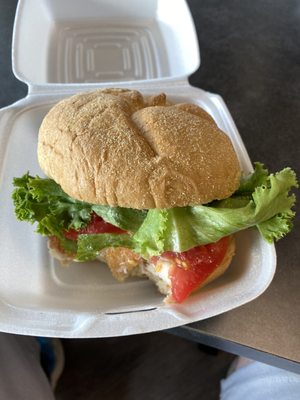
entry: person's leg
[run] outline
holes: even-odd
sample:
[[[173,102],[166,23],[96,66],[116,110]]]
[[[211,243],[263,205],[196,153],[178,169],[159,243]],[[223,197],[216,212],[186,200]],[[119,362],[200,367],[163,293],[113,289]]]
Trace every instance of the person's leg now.
[[[6,334],[7,333],[0,333],[0,399],[27,400],[54,400],[55,398],[49,382],[40,364],[40,346],[35,338],[26,336]]]
[[[40,346],[40,361],[43,369],[50,383],[53,390],[54,390],[61,375],[63,371],[64,365],[64,354],[63,347],[61,342],[59,338],[40,337],[36,337],[37,340]]]
[[[236,368],[232,372],[230,371],[226,379],[221,381],[221,390],[220,399],[225,400],[300,400],[300,375],[284,370],[261,363],[255,361],[251,362],[247,362],[247,360],[240,359]]]

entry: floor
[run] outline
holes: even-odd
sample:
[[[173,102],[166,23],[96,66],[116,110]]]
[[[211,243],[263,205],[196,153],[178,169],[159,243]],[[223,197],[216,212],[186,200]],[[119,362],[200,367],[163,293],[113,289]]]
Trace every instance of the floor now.
[[[138,399],[149,400],[192,400],[196,399],[215,400],[219,399],[219,382],[226,374],[228,368],[234,357],[233,355],[202,346],[165,332],[160,332],[143,335],[104,339],[64,340],[63,344],[65,352],[65,369],[56,389],[56,400],[94,400],[98,399],[113,400],[134,400]]]

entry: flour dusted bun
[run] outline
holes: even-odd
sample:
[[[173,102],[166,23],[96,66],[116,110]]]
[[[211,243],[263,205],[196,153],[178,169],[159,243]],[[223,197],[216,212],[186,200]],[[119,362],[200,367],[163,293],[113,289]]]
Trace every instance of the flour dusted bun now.
[[[145,98],[139,91],[119,89],[104,89],[75,95],[56,104],[45,117],[40,128],[38,147],[38,157],[40,165],[47,176],[55,180],[67,194],[74,198],[91,203],[140,209],[163,208],[201,204],[230,196],[238,188],[240,177],[240,168],[238,160],[229,138],[219,129],[214,121],[204,110],[193,104],[182,104],[170,105],[164,94]]]

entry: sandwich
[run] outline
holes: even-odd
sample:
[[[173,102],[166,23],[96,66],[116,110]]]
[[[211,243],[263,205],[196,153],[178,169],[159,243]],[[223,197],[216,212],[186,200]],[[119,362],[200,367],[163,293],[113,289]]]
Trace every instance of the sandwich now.
[[[244,174],[230,138],[220,130],[213,118],[203,109],[196,105],[187,103],[172,104],[164,93],[146,96],[135,90],[119,89],[100,89],[89,92],[76,94],[57,103],[44,118],[39,130],[37,150],[39,164],[46,177],[33,176],[28,172],[22,177],[14,178],[13,200],[17,219],[35,224],[37,233],[47,236],[50,253],[63,264],[99,260],[107,265],[115,278],[121,281],[131,276],[149,277],[155,283],[167,302],[181,303],[190,295],[227,271],[235,252],[235,232],[255,227],[269,244],[283,237],[291,230],[294,211],[295,195],[289,191],[298,184],[293,169],[288,168],[271,175],[262,163],[256,163],[252,173]]]

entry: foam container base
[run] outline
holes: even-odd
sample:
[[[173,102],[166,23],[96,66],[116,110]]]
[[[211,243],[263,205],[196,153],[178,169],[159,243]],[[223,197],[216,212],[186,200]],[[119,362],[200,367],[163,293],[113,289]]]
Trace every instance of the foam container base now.
[[[101,337],[140,333],[169,328],[214,316],[242,305],[259,296],[267,287],[272,280],[275,269],[276,259],[274,247],[264,242],[256,230],[248,230],[236,235],[236,254],[230,267],[224,276],[209,285],[180,305],[165,305],[163,299],[151,282],[138,278],[119,283],[112,278],[110,272],[100,262],[74,263],[67,267],[62,267],[49,256],[45,239],[36,234],[33,226],[15,220],[11,197],[13,176],[20,176],[28,170],[33,174],[43,175],[39,168],[36,155],[37,133],[42,118],[53,104],[63,96],[58,96],[38,96],[33,99],[21,101],[2,114],[0,129],[7,134],[1,136],[1,178],[0,195],[5,212],[0,221],[0,272],[2,278],[0,282],[0,329],[4,331],[37,335],[67,337]],[[251,165],[243,144],[225,105],[220,97],[192,88],[187,88],[182,95],[172,93],[171,89],[167,93],[173,102],[190,101],[202,106],[211,114],[221,128],[230,135],[244,171],[250,171]],[[143,93],[150,94],[152,90],[143,89]]]
[[[276,262],[275,248],[262,240],[257,231],[248,230],[236,235],[236,254],[230,267],[222,277],[204,288],[180,305],[166,305],[153,284],[145,279],[129,279],[122,284],[115,281],[106,267],[99,262],[74,263],[65,269],[49,256],[46,239],[35,233],[35,226],[16,221],[11,197],[13,177],[19,177],[28,172],[44,176],[38,165],[36,151],[39,126],[46,113],[58,101],[75,93],[106,87],[125,87],[138,90],[147,95],[164,91],[172,102],[192,102],[204,108],[215,120],[221,129],[230,136],[244,171],[249,172],[252,168],[246,149],[224,102],[221,97],[190,86],[187,79],[201,64],[194,24],[185,0],[150,0],[141,4],[136,0],[19,0],[13,34],[12,65],[16,77],[27,83],[29,89],[27,97],[0,111],[0,197],[1,201],[0,240],[0,331],[22,334],[70,338],[103,337],[143,333],[170,328],[215,316],[240,306],[258,297],[269,285],[275,272]]]

